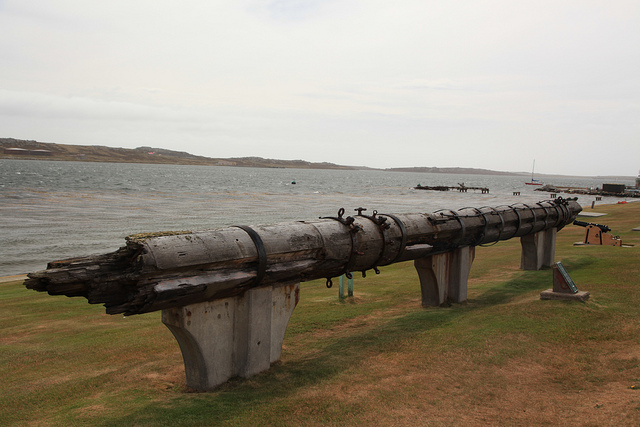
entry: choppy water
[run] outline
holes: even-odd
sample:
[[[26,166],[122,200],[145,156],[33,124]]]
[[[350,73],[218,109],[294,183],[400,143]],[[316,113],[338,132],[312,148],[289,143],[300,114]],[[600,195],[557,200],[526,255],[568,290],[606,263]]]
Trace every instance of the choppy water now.
[[[339,208],[344,207],[348,214],[358,207],[390,213],[431,212],[440,209],[457,209],[469,206],[481,207],[545,200],[550,196],[525,185],[526,177],[409,173],[404,172],[242,168],[226,167],[4,160],[0,160],[0,276],[17,274],[44,269],[48,261],[111,251],[123,245],[125,236],[135,233],[174,230],[199,230],[237,224],[265,224],[295,220],[311,220],[323,216],[335,216]],[[469,186],[489,187],[491,194],[425,191],[412,189],[418,184],[454,186],[462,182]],[[568,186],[601,186],[602,182],[592,178],[557,178],[552,184]],[[593,198],[579,199],[583,205],[590,204]],[[521,196],[513,196],[513,191],[521,191]]]

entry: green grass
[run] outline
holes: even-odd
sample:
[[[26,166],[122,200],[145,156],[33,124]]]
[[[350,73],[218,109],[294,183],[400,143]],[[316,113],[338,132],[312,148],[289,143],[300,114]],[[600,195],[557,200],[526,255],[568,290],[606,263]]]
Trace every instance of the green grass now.
[[[355,278],[355,298],[339,300],[337,286],[328,290],[322,280],[302,284],[299,303],[287,329],[281,362],[251,379],[234,379],[209,394],[187,391],[179,347],[156,313],[127,317],[105,315],[102,307],[88,305],[85,300],[50,296],[29,291],[17,282],[0,284],[0,425],[346,425],[418,425],[502,424],[636,425],[640,423],[640,391],[629,388],[640,383],[640,290],[640,233],[629,231],[640,224],[640,202],[621,206],[599,206],[597,210],[610,213],[600,221],[611,226],[633,248],[575,247],[571,243],[582,239],[583,228],[569,226],[558,234],[556,260],[561,260],[580,289],[593,294],[587,303],[539,300],[540,291],[551,288],[551,271],[520,271],[520,242],[513,240],[478,249],[471,273],[467,303],[438,308],[421,308],[417,274],[411,262],[384,267],[381,274]]]

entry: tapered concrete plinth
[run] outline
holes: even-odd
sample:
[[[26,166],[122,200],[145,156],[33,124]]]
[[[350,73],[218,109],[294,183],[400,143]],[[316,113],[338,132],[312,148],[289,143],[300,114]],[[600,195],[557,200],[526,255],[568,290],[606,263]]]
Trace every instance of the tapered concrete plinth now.
[[[211,390],[235,376],[248,377],[269,369],[270,365],[280,359],[283,340],[288,322],[299,299],[299,283],[286,285],[263,287],[247,290],[243,295],[209,302],[198,303],[178,308],[166,309],[162,311],[162,321],[172,332],[179,344],[184,360],[187,386],[196,390],[203,391]]]
[[[554,265],[556,237],[557,229],[552,228],[542,231],[521,237],[521,244],[522,248],[521,257],[521,270],[540,270],[544,268],[550,268]]]
[[[457,303],[467,301],[467,286],[470,269],[475,256],[475,247],[462,247],[451,252],[415,259],[414,264],[420,280],[423,306],[438,306],[445,303],[455,302]]]
[[[540,293],[540,299],[547,300],[560,300],[579,301],[583,302],[589,299],[591,293],[587,291],[578,291],[577,293],[555,292],[551,289],[549,289]]]

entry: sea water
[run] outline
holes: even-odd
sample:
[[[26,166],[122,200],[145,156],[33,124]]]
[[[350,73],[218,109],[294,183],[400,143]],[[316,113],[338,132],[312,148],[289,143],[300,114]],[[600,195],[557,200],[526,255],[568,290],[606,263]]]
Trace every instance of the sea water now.
[[[49,261],[114,251],[124,245],[126,235],[144,232],[185,230],[201,230],[232,225],[253,225],[315,219],[325,216],[335,216],[341,207],[351,216],[358,207],[367,208],[366,213],[425,213],[440,210],[537,202],[549,199],[550,195],[523,184],[528,178],[523,176],[442,174],[369,170],[332,170],[102,163],[0,159],[0,276],[20,274],[44,269]],[[460,183],[470,186],[490,188],[490,194],[470,190],[466,193],[416,190],[414,186],[456,186]],[[597,178],[557,177],[551,184],[563,186],[594,187],[603,185]],[[579,203],[591,204],[593,197],[581,196]]]

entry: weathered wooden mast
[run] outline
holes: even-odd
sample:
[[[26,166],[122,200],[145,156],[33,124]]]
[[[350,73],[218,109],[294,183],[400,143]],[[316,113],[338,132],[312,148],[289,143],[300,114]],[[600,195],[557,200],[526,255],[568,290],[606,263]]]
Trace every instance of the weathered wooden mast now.
[[[324,278],[328,279],[357,271],[363,272],[400,261],[412,260],[449,252],[462,247],[471,247],[528,235],[551,229],[560,229],[573,221],[582,209],[575,199],[558,199],[529,205],[523,204],[498,207],[466,208],[457,211],[445,210],[429,214],[366,214],[366,209],[356,209],[357,214],[345,217],[343,208],[336,217],[305,221],[256,226],[235,226],[200,232],[186,232],[134,235],[126,238],[126,245],[113,253],[51,262],[46,270],[29,274],[25,284],[27,288],[55,295],[83,296],[91,303],[103,303],[108,314],[123,313],[127,315],[137,314],[237,296],[252,288]]]

